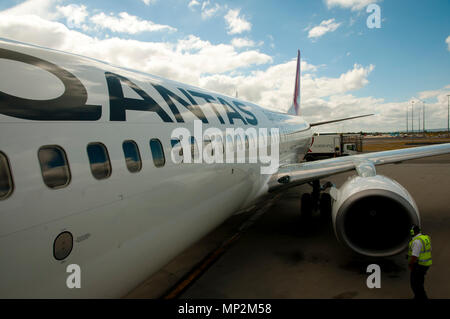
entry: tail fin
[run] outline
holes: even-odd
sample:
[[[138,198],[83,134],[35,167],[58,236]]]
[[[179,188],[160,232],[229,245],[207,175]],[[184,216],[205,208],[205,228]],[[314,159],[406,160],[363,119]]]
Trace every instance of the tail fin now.
[[[300,67],[301,62],[300,55],[300,50],[298,50],[297,62],[296,73],[295,85],[293,98],[293,102],[288,112],[288,114],[296,115],[300,115],[300,70],[301,72]]]

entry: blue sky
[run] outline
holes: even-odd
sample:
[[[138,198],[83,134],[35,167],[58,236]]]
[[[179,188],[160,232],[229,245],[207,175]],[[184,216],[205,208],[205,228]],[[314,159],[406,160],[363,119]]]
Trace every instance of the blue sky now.
[[[135,59],[146,59],[144,51],[149,53],[149,59],[143,69],[148,72],[231,94],[238,89],[240,96],[269,108],[286,109],[289,105],[294,80],[292,66],[297,48],[301,49],[304,64],[302,98],[305,117],[314,120],[372,112],[378,113],[378,120],[363,120],[356,124],[346,124],[345,129],[358,129],[357,125],[379,130],[403,129],[406,108],[412,99],[421,98],[429,107],[430,127],[444,127],[445,96],[450,93],[450,2],[439,0],[422,1],[392,0],[377,1],[363,0],[256,1],[168,0],[89,1],[51,0],[12,1],[0,2],[0,14],[8,16],[7,22],[0,22],[0,36],[88,55],[128,67],[142,69]],[[57,34],[45,30],[31,29],[29,37],[16,31],[24,15],[34,15],[46,23],[57,23],[66,28]],[[369,15],[365,9],[370,2],[379,5],[381,16],[381,28],[368,29],[366,22]],[[60,37],[63,32],[68,39],[81,39],[98,47],[97,52],[62,43]],[[143,56],[138,56],[111,48],[131,39]],[[212,55],[217,59],[217,67],[207,64]],[[135,20],[126,29],[124,19]],[[320,25],[326,26],[321,32],[314,33]],[[152,29],[149,24],[160,25],[160,29]],[[100,47],[108,53],[99,54]],[[120,21],[120,13],[127,13]],[[250,87],[249,82],[260,86]],[[25,31],[29,24],[21,27]]]

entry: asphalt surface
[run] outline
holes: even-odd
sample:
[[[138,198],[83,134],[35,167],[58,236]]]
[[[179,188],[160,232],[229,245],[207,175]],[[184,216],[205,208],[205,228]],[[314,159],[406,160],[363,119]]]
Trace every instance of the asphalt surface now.
[[[335,238],[331,223],[325,223],[316,217],[308,225],[300,222],[300,195],[312,190],[307,184],[287,191],[230,245],[198,276],[189,279],[177,297],[182,298],[374,298],[412,298],[412,293],[409,286],[409,275],[404,254],[386,258],[370,258],[358,255],[343,247]],[[421,214],[423,231],[431,236],[433,249],[433,265],[426,277],[425,285],[429,298],[450,298],[450,278],[447,274],[450,261],[450,181],[450,155],[446,155],[377,167],[377,173],[393,178],[404,186],[415,199]],[[128,295],[127,298],[158,298],[177,288],[189,272],[197,267],[208,254],[232,236],[252,213],[233,217],[182,254]],[[368,289],[366,284],[367,276],[366,269],[369,264],[378,264],[381,268],[381,288]],[[354,171],[327,178],[339,187]]]

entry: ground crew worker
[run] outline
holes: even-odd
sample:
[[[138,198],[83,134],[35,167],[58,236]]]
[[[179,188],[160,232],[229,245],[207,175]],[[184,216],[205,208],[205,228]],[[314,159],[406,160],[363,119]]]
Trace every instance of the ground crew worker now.
[[[410,283],[416,299],[428,299],[424,287],[425,275],[432,263],[431,250],[431,238],[427,235],[423,235],[419,226],[413,225],[410,232],[412,237],[413,237],[409,244],[408,260],[409,258],[408,266],[411,271],[410,278]]]

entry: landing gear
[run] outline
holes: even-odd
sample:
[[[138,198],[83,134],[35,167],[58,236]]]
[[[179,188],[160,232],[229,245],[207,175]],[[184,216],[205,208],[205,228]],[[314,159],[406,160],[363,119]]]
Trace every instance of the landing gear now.
[[[319,214],[322,220],[326,221],[330,219],[331,215],[331,209],[332,203],[330,194],[323,192],[330,187],[334,185],[329,182],[324,183],[326,184],[321,185],[319,180],[314,180],[308,184],[313,188],[311,193],[304,193],[301,198],[301,216],[304,221],[310,220],[314,215]]]

